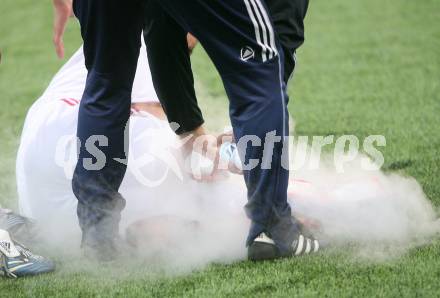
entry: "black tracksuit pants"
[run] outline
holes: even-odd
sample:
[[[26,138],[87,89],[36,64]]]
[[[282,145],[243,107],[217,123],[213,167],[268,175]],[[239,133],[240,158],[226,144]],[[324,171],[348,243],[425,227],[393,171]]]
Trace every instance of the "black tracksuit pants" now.
[[[266,2],[262,0],[152,0],[74,0],[74,9],[81,25],[85,57],[88,73],[85,90],[80,104],[78,120],[79,159],[73,176],[72,187],[78,201],[78,218],[87,243],[91,239],[103,243],[116,232],[121,211],[125,201],[118,191],[126,170],[127,145],[125,133],[130,113],[131,91],[139,53],[141,30],[145,28],[155,87],[169,119],[182,127],[178,133],[190,130],[203,121],[193,96],[191,75],[187,72],[189,64],[188,51],[183,44],[185,32],[191,32],[199,39],[221,75],[230,103],[230,117],[236,139],[246,145],[241,155],[244,164],[251,167],[244,170],[244,178],[248,191],[247,215],[252,220],[247,242],[248,244],[262,232],[268,233],[282,252],[288,251],[298,232],[298,227],[291,217],[291,210],[287,200],[287,191],[289,175],[288,164],[284,141],[289,132],[284,63],[284,51],[276,35]],[[160,36],[156,30],[166,30],[167,26],[176,39],[166,35]],[[175,97],[169,97],[166,88],[182,91]],[[265,154],[265,144],[269,135],[274,142]],[[161,47],[161,54],[154,50],[153,43]],[[158,4],[163,8],[163,14],[159,14]],[[146,4],[146,19],[142,8]],[[159,68],[163,69],[167,75],[163,75]],[[168,15],[176,21],[171,21]]]
[[[145,19],[146,26],[144,30],[144,35],[147,46],[148,57],[154,85],[159,98],[170,122],[178,123],[179,127],[175,133],[179,134],[191,131],[203,124],[204,120],[198,105],[194,87],[194,82],[186,38],[187,32],[154,1],[148,0]],[[309,0],[266,0],[269,11],[285,57],[284,68],[284,80],[287,84],[294,71],[296,64],[295,52],[304,43],[304,20],[308,8]]]

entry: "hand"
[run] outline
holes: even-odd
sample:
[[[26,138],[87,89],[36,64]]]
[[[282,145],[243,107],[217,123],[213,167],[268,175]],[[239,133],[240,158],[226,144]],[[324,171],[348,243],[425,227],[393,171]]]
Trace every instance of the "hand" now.
[[[72,14],[72,0],[53,0],[54,13],[53,36],[53,41],[57,55],[60,59],[64,58],[64,48],[63,37],[67,22],[69,18]]]
[[[241,164],[239,157],[234,157],[237,156],[238,152],[234,152],[230,157],[229,155],[226,159],[222,152],[219,160],[224,160],[221,162],[228,161],[228,164],[227,164],[229,172],[235,174],[239,175],[243,175],[243,171],[241,166],[238,165]],[[226,143],[236,143],[235,138],[232,131],[230,131],[219,135],[217,138],[217,145],[219,149],[219,151],[223,151],[223,146],[229,147],[231,146]],[[221,166],[223,167],[226,165],[222,164]],[[238,148],[234,149],[238,151]]]
[[[215,137],[211,135],[199,135],[195,136],[193,135],[185,144],[184,146],[192,148],[184,156],[185,163],[184,165],[187,172],[191,175],[193,179],[200,181],[209,181],[218,171],[219,151],[218,153],[217,141]],[[182,151],[189,150],[188,149]]]
[[[219,170],[218,167],[219,160],[218,141],[216,137],[207,133],[202,125],[191,132],[179,136],[182,146],[181,148],[184,161],[184,166],[192,178],[198,181],[208,182],[210,181],[217,180]]]

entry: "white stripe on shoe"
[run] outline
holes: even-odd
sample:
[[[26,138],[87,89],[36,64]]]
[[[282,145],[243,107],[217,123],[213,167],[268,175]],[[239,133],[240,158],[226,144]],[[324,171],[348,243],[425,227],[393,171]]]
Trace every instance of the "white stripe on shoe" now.
[[[13,273],[19,269],[20,269],[33,265],[33,263],[24,263],[26,264],[19,265],[12,268],[9,268],[8,271],[12,273]]]
[[[319,251],[320,247],[319,242],[318,240],[314,240],[314,251],[315,253]]]
[[[293,249],[295,250],[294,254],[295,256],[306,255],[312,253],[316,253],[318,252],[320,248],[319,241],[315,239],[316,240],[313,240],[309,238],[304,237],[303,235],[299,235],[298,241],[294,241],[293,245]]]
[[[303,235],[300,235],[298,239],[297,248],[296,246],[295,256],[297,256],[301,255],[304,247],[304,242],[305,240]]]
[[[306,244],[305,254],[309,254],[311,252],[312,248],[312,241],[308,238],[307,237]]]

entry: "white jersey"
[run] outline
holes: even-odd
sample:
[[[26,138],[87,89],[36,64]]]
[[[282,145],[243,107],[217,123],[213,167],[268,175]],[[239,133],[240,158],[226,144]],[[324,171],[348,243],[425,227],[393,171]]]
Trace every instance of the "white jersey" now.
[[[43,95],[32,105],[26,117],[17,158],[16,168],[20,210],[22,214],[41,222],[56,223],[60,220],[69,227],[77,227],[76,210],[77,201],[71,190],[71,180],[76,161],[76,149],[75,140],[79,103],[85,86],[87,71],[84,66],[84,56],[80,48],[55,76]],[[185,188],[180,190],[188,195],[197,183],[189,180],[186,173],[181,170],[181,162],[178,157],[176,145],[176,138],[166,121],[160,120],[146,112],[132,111],[130,122],[130,156],[127,173],[120,191],[127,200],[127,206],[124,211],[123,222],[129,222],[149,215],[170,214],[177,210],[182,209],[180,204],[170,204],[164,211],[163,204],[154,206],[154,201],[160,199],[163,203],[166,197],[174,198],[180,186]],[[132,93],[133,102],[158,102],[151,79],[144,44],[142,47]],[[244,193],[243,187],[238,187],[237,191]],[[184,209],[191,213],[189,204]]]
[[[119,190],[128,203],[122,214],[122,228],[137,220],[158,215],[173,215],[206,223],[206,238],[213,243],[217,243],[221,234],[227,246],[215,245],[215,249],[223,249],[226,255],[241,256],[245,254],[244,244],[248,223],[243,211],[246,200],[246,190],[242,177],[237,176],[222,182],[205,184],[192,181],[182,169],[175,137],[168,124],[147,113],[133,111],[130,121],[130,150],[127,173]],[[77,201],[71,189],[71,179],[77,159],[77,151],[75,139],[79,104],[85,85],[87,72],[84,66],[84,59],[81,48],[56,75],[45,92],[31,107],[26,117],[17,158],[16,171],[20,210],[23,215],[33,218],[53,230],[51,235],[66,235],[66,239],[73,239],[72,234],[80,235],[76,213]],[[398,177],[389,177],[379,173],[362,172],[355,170],[344,175],[337,174],[333,171],[323,169],[318,171],[295,171],[296,179],[290,186],[290,196],[294,211],[315,219],[322,223],[326,235],[335,239],[367,240],[402,239],[424,231],[412,228],[430,224],[434,213],[417,183]],[[133,101],[153,102],[157,101],[148,67],[147,57],[143,46],[132,94]]]
[[[43,94],[31,107],[26,117],[16,163],[16,172],[20,212],[25,216],[33,218],[54,232],[66,234],[66,231],[79,233],[76,211],[77,201],[72,191],[71,180],[77,159],[76,132],[79,105],[86,81],[87,71],[84,66],[84,57],[81,47],[55,76]],[[178,152],[175,134],[169,127],[168,123],[147,113],[132,110],[130,121],[130,151],[127,172],[119,192],[126,198],[127,204],[122,215],[122,229],[132,222],[149,216],[162,215],[177,215],[194,219],[200,219],[200,195],[205,192],[219,198],[223,183],[203,185],[191,180],[183,169]],[[132,93],[132,102],[158,102],[157,96],[154,90],[148,65],[144,44],[142,47]],[[246,197],[242,178],[231,191],[235,193],[229,198],[242,198],[232,203],[233,207],[227,204],[223,207],[232,209],[234,213],[241,213]],[[228,202],[224,199],[221,204]]]
[[[80,101],[86,84],[87,70],[85,67],[85,60],[82,47],[80,47],[68,61],[59,71],[52,80],[48,87],[37,102],[39,103],[52,100],[67,99],[72,99],[75,101]],[[148,60],[146,53],[146,48],[142,40],[142,45],[132,91],[132,102],[157,102],[159,101],[153,85]]]

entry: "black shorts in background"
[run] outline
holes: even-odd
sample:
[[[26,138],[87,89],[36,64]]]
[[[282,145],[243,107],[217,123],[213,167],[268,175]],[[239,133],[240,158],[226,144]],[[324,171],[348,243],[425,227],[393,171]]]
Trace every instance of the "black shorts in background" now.
[[[194,85],[194,81],[187,41],[187,32],[154,0],[145,0],[144,37],[146,45],[151,74],[154,87],[168,120],[176,134],[180,135],[194,130],[204,123],[202,113],[198,105]]]
[[[277,34],[283,48],[285,57],[285,72],[284,81],[287,83],[293,72],[296,64],[294,54],[297,49],[303,44],[305,39],[304,30],[304,20],[308,8],[309,0],[266,0],[275,28],[276,34]]]

